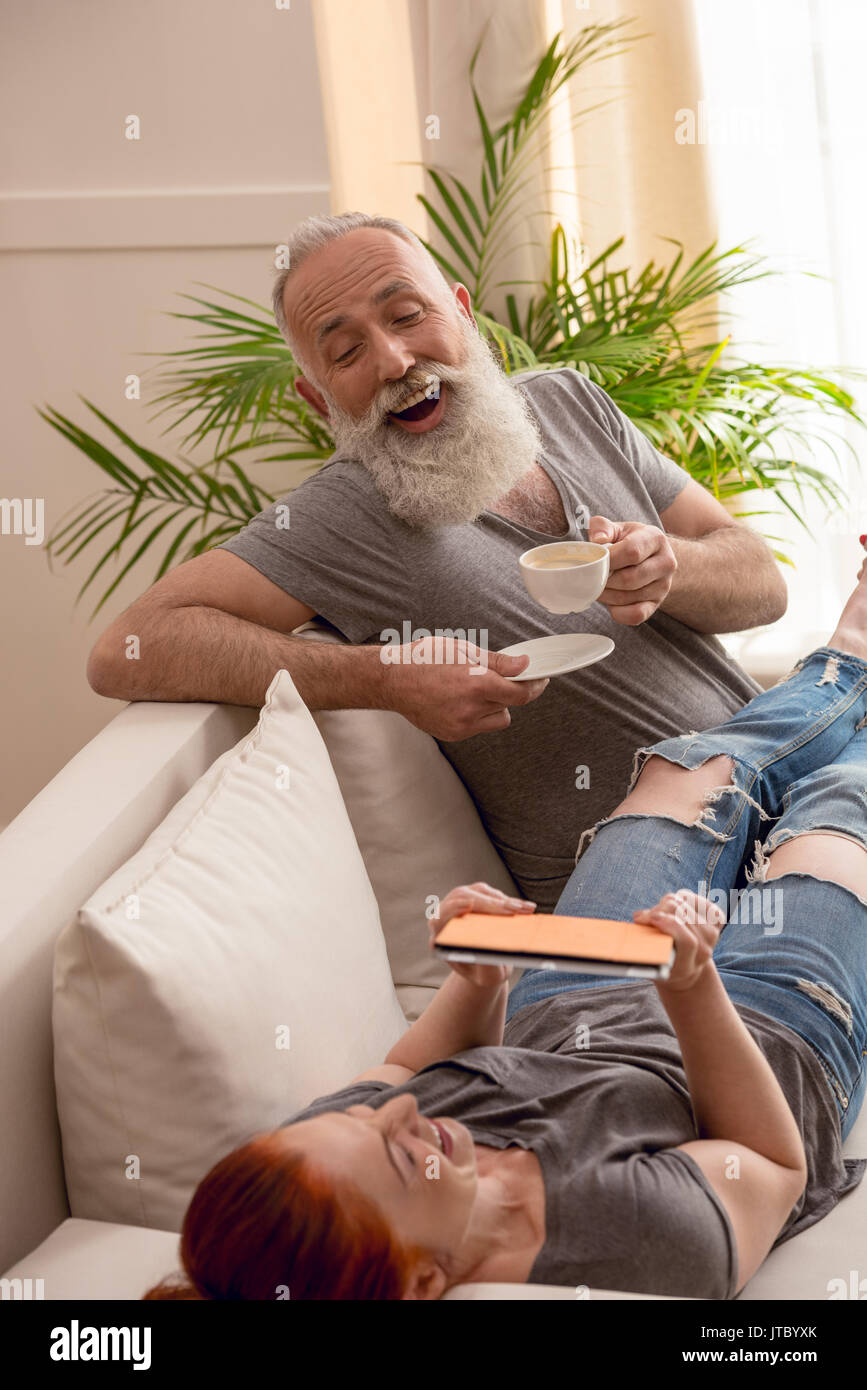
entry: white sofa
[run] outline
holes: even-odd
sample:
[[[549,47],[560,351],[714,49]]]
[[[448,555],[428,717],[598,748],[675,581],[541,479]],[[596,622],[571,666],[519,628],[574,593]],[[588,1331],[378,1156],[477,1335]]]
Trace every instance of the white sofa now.
[[[177,1268],[177,1233],[85,1219],[69,1208],[54,1091],[51,1020],[53,951],[57,936],[95,889],[131,856],[201,775],[256,724],[256,710],[221,705],[138,703],[128,706],[53,779],[0,836],[2,915],[0,927],[0,1097],[0,1269],[6,1270],[0,1296],[57,1299],[137,1299],[150,1284]],[[367,842],[351,789],[357,761],[390,747],[407,775],[434,778],[449,798],[460,798],[464,864],[480,866],[474,878],[491,876],[492,848],[464,790],[432,739],[422,735],[405,742],[406,722],[383,712],[356,711],[316,716],[375,888],[372,860],[388,854],[388,845]],[[867,1181],[820,1223],[774,1252],[739,1297],[744,1300],[826,1300],[831,1283],[862,1267],[867,1217]],[[449,1299],[576,1298],[574,1288],[477,1284],[451,1290]],[[433,991],[396,982],[398,998],[409,1019],[416,1017]],[[846,1155],[867,1154],[867,1107],[845,1145]],[[614,1291],[591,1290],[590,1297],[610,1299],[639,1297]],[[328,636],[315,625],[306,625],[309,637]],[[501,882],[510,881],[500,864]],[[412,863],[400,869],[411,877]]]

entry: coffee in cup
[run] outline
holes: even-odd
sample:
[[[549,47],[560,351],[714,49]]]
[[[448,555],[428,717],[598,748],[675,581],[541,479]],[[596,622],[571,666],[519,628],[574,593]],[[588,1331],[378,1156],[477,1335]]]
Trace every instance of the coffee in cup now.
[[[581,541],[567,541],[550,543],[532,548],[521,555],[519,561],[522,577],[528,591],[535,601],[552,613],[561,614],[584,611],[596,600],[605,587],[609,571],[609,549],[604,545]]]
[[[537,559],[531,559],[527,562],[529,567],[535,569],[545,569],[566,570],[576,566],[595,562],[596,557],[572,556],[564,558],[555,556],[551,557],[542,556]]]

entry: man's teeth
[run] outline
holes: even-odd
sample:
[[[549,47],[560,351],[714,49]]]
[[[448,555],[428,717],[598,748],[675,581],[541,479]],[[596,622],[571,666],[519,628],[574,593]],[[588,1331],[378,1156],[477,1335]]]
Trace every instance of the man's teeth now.
[[[427,387],[418,391],[403,401],[390,413],[399,414],[426,399],[439,397],[440,383],[438,379]]]

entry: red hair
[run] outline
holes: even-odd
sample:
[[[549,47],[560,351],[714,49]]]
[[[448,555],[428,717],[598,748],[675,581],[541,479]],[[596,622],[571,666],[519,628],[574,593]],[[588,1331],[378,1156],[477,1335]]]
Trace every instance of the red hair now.
[[[289,1300],[396,1300],[402,1297],[417,1254],[398,1241],[377,1205],[349,1181],[336,1181],[314,1166],[304,1154],[289,1149],[281,1130],[258,1136],[222,1159],[198,1185],[184,1219],[179,1250],[185,1277],[164,1280],[144,1294],[144,1299]]]

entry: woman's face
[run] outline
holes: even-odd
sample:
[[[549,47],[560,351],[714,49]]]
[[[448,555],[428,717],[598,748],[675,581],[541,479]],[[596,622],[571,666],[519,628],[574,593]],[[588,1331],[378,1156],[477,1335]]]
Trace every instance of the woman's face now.
[[[331,1112],[284,1128],[288,1142],[333,1176],[349,1180],[378,1205],[387,1221],[403,1242],[437,1254],[454,1255],[459,1249],[468,1227],[477,1191],[477,1173],[474,1141],[465,1126],[448,1117],[430,1119],[420,1114],[414,1096],[405,1093],[376,1108],[360,1104],[339,1112]]]

